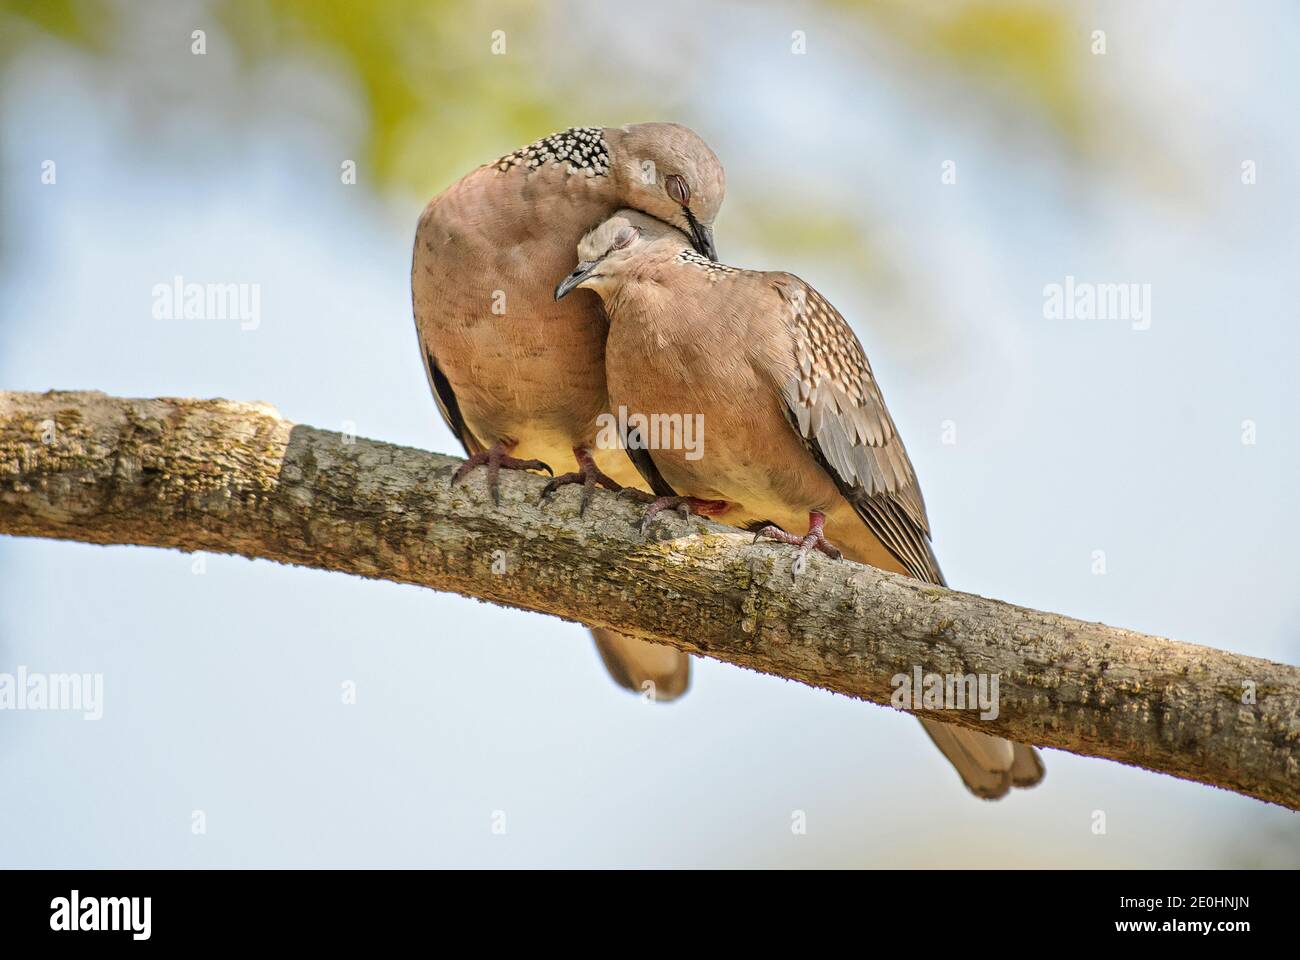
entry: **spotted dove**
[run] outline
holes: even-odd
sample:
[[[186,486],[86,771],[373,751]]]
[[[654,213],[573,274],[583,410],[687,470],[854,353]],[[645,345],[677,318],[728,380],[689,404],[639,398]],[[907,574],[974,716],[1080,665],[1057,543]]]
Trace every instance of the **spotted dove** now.
[[[555,480],[583,484],[583,504],[596,483],[613,489],[642,482],[620,449],[596,449],[597,417],[608,409],[603,362],[607,322],[599,297],[586,292],[558,303],[553,298],[555,279],[571,265],[574,246],[585,232],[622,207],[632,207],[684,232],[701,252],[714,256],[711,227],[726,192],[723,168],[710,148],[691,130],[672,123],[645,123],[616,128],[584,127],[553,134],[471,172],[430,201],[418,222],[412,264],[412,298],[421,353],[439,411],[471,457],[456,475],[457,481],[478,465],[486,465],[489,491],[495,501],[499,468],[548,469],[576,459],[578,469]],[[602,659],[618,684],[665,702],[682,694],[689,684],[689,657],[679,651],[605,630],[592,630]]]
[[[593,290],[604,300],[610,321],[605,364],[611,404],[646,417],[702,414],[706,434],[694,457],[683,446],[633,436],[629,452],[653,489],[664,498],[722,502],[721,520],[809,549],[816,549],[937,584],[945,584],[931,547],[928,522],[918,482],[860,343],[840,313],[816,289],[789,273],[740,270],[705,258],[677,237],[647,234],[633,218],[619,214],[592,230],[578,247],[579,266],[557,287],[557,297],[577,288]],[[923,717],[920,722],[974,794],[991,799],[1040,782],[1045,771],[1035,748]],[[787,533],[808,527],[807,535]]]

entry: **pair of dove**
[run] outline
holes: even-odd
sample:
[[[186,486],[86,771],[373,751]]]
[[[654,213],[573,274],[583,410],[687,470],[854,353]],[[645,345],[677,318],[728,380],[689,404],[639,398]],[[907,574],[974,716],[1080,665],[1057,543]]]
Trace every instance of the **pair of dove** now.
[[[452,482],[482,465],[495,502],[499,469],[547,470],[572,458],[577,469],[551,480],[543,496],[569,483],[582,485],[583,507],[594,486],[653,490],[647,517],[666,507],[684,507],[806,550],[813,549],[942,585],[918,482],[859,341],[843,317],[815,289],[791,274],[736,269],[717,262],[711,229],[725,193],[725,172],[712,150],[695,132],[674,123],[640,123],[617,128],[574,128],[549,136],[470,173],[428,203],[417,226],[412,267],[413,304],[421,352],[438,409],[469,455]],[[922,717],[923,726],[974,794],[992,799],[1042,780],[1044,768],[1035,748]],[[679,697],[689,685],[689,657],[683,652],[604,629],[591,630],[613,679],[635,692],[651,682],[657,702]],[[601,417],[620,407],[644,415],[702,415],[707,430],[702,456],[678,449],[596,444]]]

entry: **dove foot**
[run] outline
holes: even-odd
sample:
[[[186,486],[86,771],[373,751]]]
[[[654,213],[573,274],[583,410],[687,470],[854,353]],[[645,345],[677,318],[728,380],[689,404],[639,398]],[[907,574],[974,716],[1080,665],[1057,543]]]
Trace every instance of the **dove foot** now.
[[[841,551],[828,541],[824,535],[825,516],[820,512],[812,510],[809,515],[809,528],[807,534],[801,537],[773,525],[764,526],[755,533],[754,543],[761,539],[769,539],[799,547],[791,572],[796,576],[805,568],[807,552],[811,549],[815,549],[833,559],[840,559],[842,555]]]
[[[682,496],[656,497],[633,488],[626,488],[619,494],[649,505],[641,521],[641,532],[644,537],[655,517],[666,510],[680,511],[685,519],[693,514],[698,516],[715,517],[725,512],[731,506],[727,501],[702,499]]]
[[[623,487],[600,470],[588,450],[580,447],[574,447],[573,452],[579,468],[576,472],[565,473],[550,480],[543,489],[539,504],[544,504],[551,495],[559,488],[566,485],[578,484],[582,486],[579,515],[584,515],[591,498],[592,492],[597,486],[616,492],[622,491]]]
[[[516,444],[499,441],[486,450],[472,455],[456,470],[451,479],[450,486],[455,486],[476,467],[485,466],[487,470],[487,484],[494,504],[499,506],[499,472],[501,468],[516,470],[543,470],[550,474],[554,474],[550,466],[539,460],[524,460],[515,458],[508,455]]]

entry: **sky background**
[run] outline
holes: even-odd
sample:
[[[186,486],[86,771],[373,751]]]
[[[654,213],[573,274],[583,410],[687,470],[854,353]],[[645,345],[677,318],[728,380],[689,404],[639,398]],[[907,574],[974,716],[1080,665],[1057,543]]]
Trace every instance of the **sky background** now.
[[[1296,248],[1300,225],[1300,64],[1293,49],[1300,9],[1288,3],[653,4],[379,3],[362,19],[341,3],[242,2],[5,3],[0,8],[0,390],[95,389],[122,396],[194,396],[268,401],[294,421],[437,451],[459,452],[430,399],[410,318],[409,263],[415,220],[427,199],[471,168],[563,126],[674,119],[702,133],[728,168],[728,198],[715,228],[723,261],[802,275],[838,306],[862,338],[923,484],[940,561],[957,589],[1269,659],[1297,662],[1297,374]],[[76,714],[0,711],[0,866],[1300,866],[1300,823],[1292,813],[1202,785],[1049,750],[1045,783],[992,804],[972,799],[911,717],[710,661],[697,662],[691,693],[673,705],[648,705],[614,687],[582,627],[427,590],[224,556],[0,537],[0,671],[102,672],[105,716],[92,723]],[[195,282],[259,284],[262,321],[154,319],[152,289],[178,275]],[[1151,285],[1151,322],[1046,319],[1043,287],[1066,280]],[[357,161],[357,184],[340,183],[340,163]],[[492,30],[506,31],[506,54],[491,54]],[[206,54],[192,54],[192,30],[206,30]]]

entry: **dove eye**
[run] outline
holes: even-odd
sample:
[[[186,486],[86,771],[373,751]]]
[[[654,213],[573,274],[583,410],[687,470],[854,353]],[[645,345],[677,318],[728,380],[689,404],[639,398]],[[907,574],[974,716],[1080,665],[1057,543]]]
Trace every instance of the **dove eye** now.
[[[639,232],[637,228],[631,227],[624,227],[616,234],[612,249],[616,250],[625,248],[638,236]]]
[[[672,174],[665,179],[665,189],[672,200],[684,207],[688,206],[690,201],[690,189],[682,175]]]

